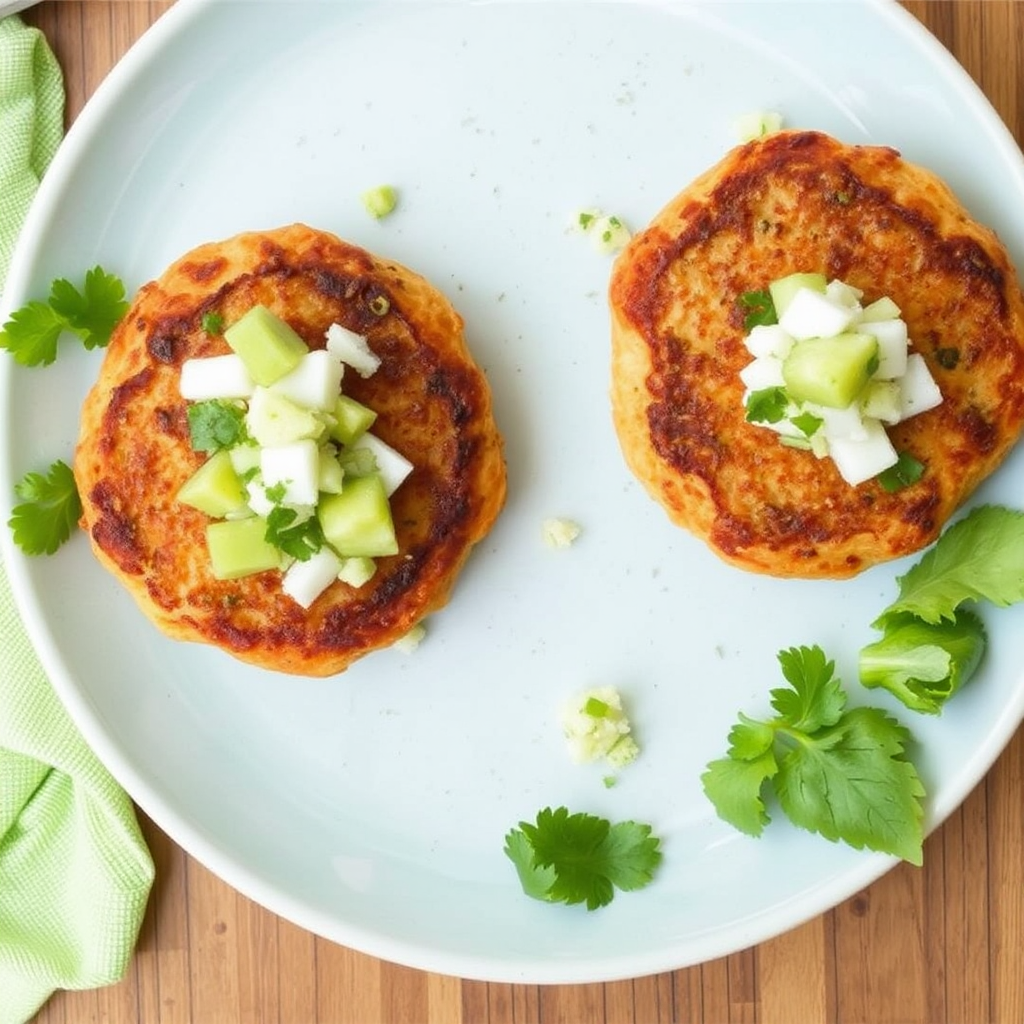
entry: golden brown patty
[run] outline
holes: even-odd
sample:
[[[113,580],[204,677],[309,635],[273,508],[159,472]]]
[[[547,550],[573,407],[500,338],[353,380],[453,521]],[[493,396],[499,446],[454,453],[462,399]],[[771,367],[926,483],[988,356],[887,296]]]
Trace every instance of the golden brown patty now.
[[[171,637],[213,643],[245,661],[290,673],[326,675],[341,671],[357,658],[398,639],[425,615],[443,605],[472,546],[488,532],[504,501],[506,482],[501,440],[493,419],[489,386],[465,346],[462,321],[447,300],[423,278],[324,232],[296,225],[277,230],[248,233],[192,250],[141,290],[111,340],[98,381],[85,400],[74,470],[84,505],[82,523],[101,562],[123,581],[146,613]],[[281,574],[273,570],[234,581],[218,581],[211,575],[204,536],[208,517],[175,501],[176,493],[205,457],[191,450],[185,404],[179,394],[179,370],[184,359],[229,352],[223,337],[207,335],[200,324],[205,313],[216,312],[227,326],[260,302],[290,323],[312,349],[323,348],[325,331],[333,321],[366,336],[383,364],[369,380],[349,372],[344,391],[379,412],[373,432],[402,452],[416,467],[391,499],[400,552],[379,560],[376,576],[358,591],[337,581],[305,611],[280,591]]]
[[[847,577],[877,563],[913,552],[933,540],[950,514],[1003,459],[1024,425],[1024,301],[1011,260],[993,232],[973,221],[941,180],[888,148],[844,145],[818,132],[784,132],[738,147],[671,201],[617,258],[610,286],[613,336],[612,397],[615,424],[628,465],[675,521],[705,540],[724,560],[746,569],[780,576]],[[927,468],[918,483],[889,494],[874,479],[854,488],[844,482],[831,461],[779,444],[773,433],[745,422],[739,370],[749,361],[738,297],[796,271],[818,271],[864,290],[864,303],[887,294],[900,306],[915,350],[923,355],[944,396],[943,404],[890,430],[895,447],[922,461]]]

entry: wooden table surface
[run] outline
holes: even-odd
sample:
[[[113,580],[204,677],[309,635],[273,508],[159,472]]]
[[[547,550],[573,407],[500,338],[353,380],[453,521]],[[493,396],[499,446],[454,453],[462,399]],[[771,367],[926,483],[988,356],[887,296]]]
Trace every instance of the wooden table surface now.
[[[259,907],[216,878],[144,818],[142,824],[157,864],[157,878],[135,957],[123,982],[98,991],[56,994],[37,1016],[38,1024],[273,1024],[555,1024],[652,1024],[656,1022],[807,1024],[826,1021],[847,1024],[1009,1024],[1024,1019],[1024,736],[1020,731],[982,783],[927,842],[923,869],[902,865],[839,907],[772,941],[716,961],[666,974],[607,984],[552,986],[489,984],[432,975],[382,962],[314,936]],[[947,46],[977,81],[1021,143],[1024,139],[1024,3],[1000,0],[913,0],[904,4]],[[173,0],[48,0],[24,15],[45,32],[65,71],[69,122],[131,43],[172,4]]]

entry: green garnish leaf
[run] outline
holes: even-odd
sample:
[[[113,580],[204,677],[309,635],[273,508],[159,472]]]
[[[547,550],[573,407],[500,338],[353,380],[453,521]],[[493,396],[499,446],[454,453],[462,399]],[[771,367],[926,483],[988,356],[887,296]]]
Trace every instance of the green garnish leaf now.
[[[886,688],[911,710],[939,715],[945,703],[975,674],[986,648],[986,633],[979,617],[968,610],[959,610],[952,621],[931,624],[911,615],[895,616],[887,620],[882,638],[862,649],[859,658],[860,681],[867,688]]]
[[[784,388],[777,386],[754,391],[749,395],[746,406],[746,421],[754,423],[776,423],[783,419],[789,406],[789,399]]]
[[[791,418],[791,422],[808,438],[815,434],[824,422],[822,418],[810,412],[806,411]]]
[[[925,465],[907,452],[900,452],[896,463],[875,477],[886,492],[894,493],[918,481],[924,473]]]
[[[776,324],[779,319],[770,292],[766,289],[743,293],[738,300],[740,307],[745,311],[744,324],[745,330],[749,332],[754,326],[766,326]]]
[[[27,473],[15,487],[15,493],[23,502],[14,507],[7,526],[12,530],[14,542],[28,555],[53,554],[69,537],[82,512],[81,502],[72,471],[65,462],[58,460],[53,463],[46,474]]]
[[[843,841],[857,849],[867,848],[896,855],[918,865],[922,860],[924,790],[915,768],[905,754],[910,732],[878,708],[846,708],[846,694],[834,673],[834,665],[819,647],[800,647],[778,652],[779,663],[790,687],[771,690],[771,702],[777,716],[761,722],[742,715],[730,733],[727,756],[710,762],[702,778],[703,789],[721,818],[747,834],[759,836],[770,819],[762,796],[770,783],[781,808],[794,824],[834,841]]]
[[[187,413],[192,449],[210,453],[220,449],[231,447],[245,439],[245,410],[240,404],[220,399],[214,399],[192,403],[188,406]]]
[[[118,277],[107,273],[97,265],[86,274],[83,289],[80,293],[71,283],[63,279],[56,280],[52,286],[50,300],[51,308],[64,319],[69,329],[80,337],[87,349],[104,346],[109,342],[112,330],[127,311],[129,305],[125,298],[125,286]]]
[[[201,321],[201,326],[204,332],[211,335],[216,335],[222,333],[223,323],[223,316],[215,312],[208,312],[203,314]]]
[[[313,516],[296,523],[297,513],[295,509],[278,505],[268,514],[265,538],[268,542],[299,561],[307,561],[324,546],[325,540],[319,520]]]
[[[995,505],[983,505],[975,508],[965,517],[948,528],[938,540],[908,572],[898,578],[899,596],[875,621],[874,626],[881,629],[893,616],[906,613],[933,624],[954,620],[959,606],[967,600],[986,600],[998,606],[1007,606],[1024,599],[1024,512]]]
[[[18,362],[26,366],[48,365],[56,359],[59,338],[66,332],[77,334],[87,349],[105,346],[109,341],[112,330],[128,309],[123,282],[98,266],[87,272],[81,292],[66,279],[57,279],[52,284],[49,298],[46,302],[32,301],[12,313],[0,332],[0,348],[7,349]]]
[[[538,899],[569,904],[585,903],[589,911],[611,903],[616,888],[627,892],[648,885],[661,861],[660,842],[649,825],[628,821],[612,824],[608,820],[585,813],[570,814],[565,806],[554,810],[548,807],[538,813],[535,824],[523,821],[505,836],[505,853],[514,863],[525,893]]]

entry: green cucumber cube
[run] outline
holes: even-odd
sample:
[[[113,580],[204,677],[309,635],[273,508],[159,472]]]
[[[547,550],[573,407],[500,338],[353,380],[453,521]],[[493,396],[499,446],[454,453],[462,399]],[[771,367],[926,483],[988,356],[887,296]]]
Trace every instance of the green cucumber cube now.
[[[327,543],[344,558],[361,556],[371,558],[397,554],[399,550],[391,511],[384,486],[378,473],[362,477],[347,478],[341,494],[323,496],[316,511]]]
[[[241,359],[252,380],[257,384],[266,387],[278,380],[297,367],[299,363],[309,350],[305,342],[288,324],[262,305],[256,305],[249,310],[237,321],[224,331],[224,337],[230,347]]]
[[[377,418],[375,411],[346,395],[338,395],[333,412],[336,422],[330,431],[330,437],[344,445],[350,445],[367,431]]]
[[[178,490],[177,500],[212,517],[219,518],[241,509],[246,503],[245,493],[228,450],[221,449],[208,458]]]
[[[266,540],[267,522],[263,517],[252,516],[244,519],[218,521],[208,524],[206,531],[207,545],[214,577],[221,580],[235,579],[268,570],[281,568],[281,552]]]
[[[287,444],[299,440],[318,439],[325,430],[324,422],[314,410],[297,405],[285,396],[262,387],[257,387],[250,402],[246,416],[246,427],[250,436],[262,447]]]
[[[825,294],[827,286],[827,280],[824,274],[797,272],[772,282],[768,287],[777,316],[780,319],[795,295],[801,288],[809,288]]]
[[[861,322],[870,323],[900,318],[901,312],[899,307],[889,296],[884,296],[865,306],[860,317]]]
[[[797,342],[783,363],[782,371],[786,389],[791,399],[796,402],[809,402],[832,408],[842,409],[850,405],[862,392],[878,363],[878,342],[871,334],[846,333],[826,338],[813,338]]]
[[[355,589],[361,587],[372,578],[376,571],[376,564],[372,558],[361,556],[344,559],[337,578]]]

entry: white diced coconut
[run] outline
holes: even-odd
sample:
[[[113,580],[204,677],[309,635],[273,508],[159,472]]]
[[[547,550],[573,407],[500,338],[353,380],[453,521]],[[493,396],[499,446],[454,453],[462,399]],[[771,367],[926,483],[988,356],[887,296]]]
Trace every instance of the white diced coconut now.
[[[233,353],[223,355],[188,359],[182,363],[179,382],[180,396],[189,401],[225,400],[246,399],[252,395],[255,385],[239,356]]]
[[[902,413],[901,390],[899,381],[876,380],[869,383],[861,400],[861,411],[864,417],[876,419],[890,425],[899,422]]]
[[[298,560],[292,563],[282,578],[281,590],[304,608],[309,608],[319,595],[336,580],[342,564],[340,559],[329,547],[323,547],[305,561]]]
[[[355,444],[353,450],[365,449],[370,451],[374,458],[387,496],[390,497],[406,478],[413,469],[413,464],[395,449],[373,434],[368,432],[363,434]]]
[[[923,357],[918,353],[912,353],[908,356],[906,371],[901,380],[901,421],[938,406],[942,401],[942,395]]]
[[[285,444],[264,447],[261,451],[260,468],[263,486],[273,494],[274,489],[283,486],[285,491],[279,502],[288,505],[315,505],[318,499],[319,453],[317,444],[309,438]]]
[[[894,380],[903,376],[906,371],[908,351],[908,333],[906,323],[901,319],[887,319],[889,320],[871,321],[858,325],[858,330],[862,333],[874,335],[878,343],[878,366],[873,375],[877,380]]]
[[[868,436],[863,417],[858,404],[855,402],[844,408],[835,408],[808,404],[807,410],[823,420],[820,430],[830,443],[836,439],[862,441]]]
[[[863,296],[863,291],[840,280],[836,279],[828,282],[825,291],[825,296],[833,302],[853,310],[859,314],[861,310],[860,301]]]
[[[307,353],[293,370],[270,385],[270,390],[286,397],[298,406],[313,410],[332,411],[339,395],[344,371],[344,363],[334,354],[326,350],[315,350]]]
[[[248,506],[255,515],[266,517],[275,509],[275,503],[267,496],[266,489],[260,479],[255,478],[248,481],[245,486]]]
[[[781,360],[788,355],[794,344],[794,339],[777,324],[770,325],[755,325],[746,337],[744,343],[749,352],[756,358],[771,356]]]
[[[865,438],[857,440],[846,437],[831,438],[829,442],[829,453],[843,478],[850,486],[855,486],[875,476],[896,463],[899,458],[883,426],[876,420],[864,421]]]
[[[326,335],[327,350],[344,363],[352,367],[361,377],[366,378],[373,375],[379,367],[381,360],[370,348],[366,338],[334,322],[327,330]]]
[[[835,301],[815,289],[801,286],[796,292],[779,321],[779,326],[798,341],[814,337],[831,337],[845,331],[853,321],[856,314],[854,310]]]
[[[785,384],[782,368],[782,360],[772,356],[761,356],[749,363],[740,371],[739,376],[744,386],[752,392],[774,387],[781,387]]]

